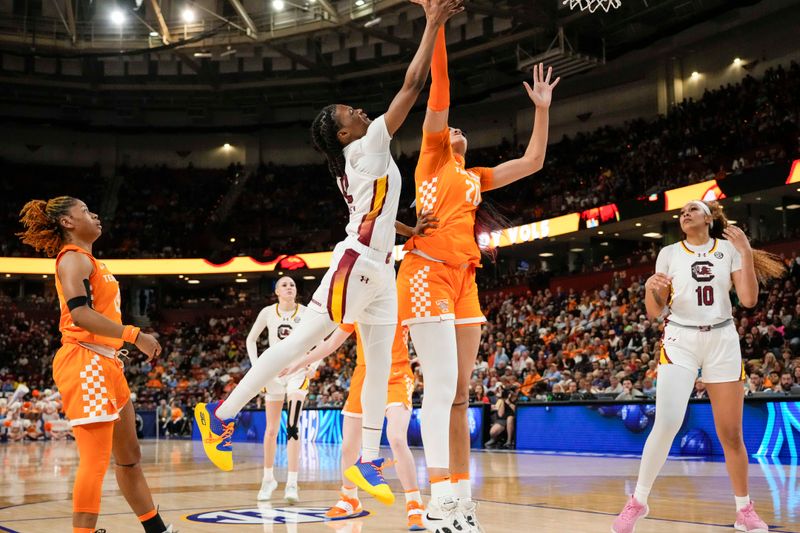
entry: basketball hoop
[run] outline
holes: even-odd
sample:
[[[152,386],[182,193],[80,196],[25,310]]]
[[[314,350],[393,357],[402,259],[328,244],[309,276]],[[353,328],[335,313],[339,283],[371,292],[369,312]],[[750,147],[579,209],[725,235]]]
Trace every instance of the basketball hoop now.
[[[582,11],[588,11],[592,14],[599,9],[603,9],[606,13],[613,9],[618,9],[621,5],[621,0],[563,0],[562,5],[568,5],[570,9],[574,9],[578,8]]]

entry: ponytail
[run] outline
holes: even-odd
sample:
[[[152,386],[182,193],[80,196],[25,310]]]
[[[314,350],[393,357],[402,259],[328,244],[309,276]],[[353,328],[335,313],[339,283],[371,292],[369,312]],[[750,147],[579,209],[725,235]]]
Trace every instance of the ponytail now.
[[[491,245],[491,239],[488,244],[482,245],[481,241],[485,239],[485,235],[490,235],[494,232],[503,230],[512,226],[508,218],[501,213],[493,202],[489,201],[484,198],[478,207],[475,216],[474,233],[474,237],[482,254],[495,263],[497,255],[497,249]]]
[[[50,257],[55,256],[64,244],[65,240],[64,230],[59,223],[59,218],[68,214],[70,209],[78,200],[68,196],[60,196],[47,201],[41,200],[32,200],[26,203],[20,212],[20,222],[26,229],[22,232],[17,233],[23,243],[30,245],[38,251],[43,251]]]
[[[345,173],[345,159],[342,146],[338,138],[338,132],[340,128],[335,117],[336,105],[332,104],[323,108],[312,123],[311,130],[312,142],[316,150],[324,154],[327,160],[329,170],[333,177],[339,179],[344,177]]]
[[[752,251],[755,274],[760,284],[765,284],[773,279],[779,279],[785,274],[786,270],[784,263],[779,256],[759,249],[753,249]],[[703,202],[710,210],[713,222],[709,230],[709,235],[714,238],[720,239],[724,239],[723,230],[730,224],[723,211],[722,205],[718,202],[714,201]]]

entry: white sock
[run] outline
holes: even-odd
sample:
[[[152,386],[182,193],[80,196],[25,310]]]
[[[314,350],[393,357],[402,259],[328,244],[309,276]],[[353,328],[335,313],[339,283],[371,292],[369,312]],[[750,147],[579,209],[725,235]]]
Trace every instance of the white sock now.
[[[263,472],[263,481],[268,482],[270,482],[274,480],[273,468],[271,467],[264,467]]]
[[[749,494],[741,497],[739,496],[735,496],[735,498],[736,508],[737,512],[748,506],[750,503],[750,499]]]
[[[287,485],[297,485],[298,477],[298,472],[291,472],[291,471],[287,473]]]
[[[447,320],[440,322],[412,324],[409,329],[412,340],[420,361],[425,385],[420,419],[421,423],[421,431],[427,468],[449,469],[449,444],[450,410],[455,397],[458,371],[456,338],[454,320]]]
[[[420,503],[422,503],[422,500],[420,492],[417,488],[416,490],[410,491],[405,492],[405,499],[407,504],[413,501]]]
[[[470,500],[472,497],[470,480],[466,479],[459,479],[456,483],[452,483],[452,486],[455,497],[462,499]]]
[[[636,488],[634,496],[639,503],[646,504],[649,493],[668,456],[673,441],[683,422],[690,394],[694,386],[697,372],[672,364],[661,364],[658,369],[658,376],[656,402],[656,415],[653,429],[647,439],[643,451]]]
[[[396,330],[396,325],[381,325],[359,324],[359,333],[362,343],[366,368],[361,397],[362,411],[362,460],[366,462],[379,458],[380,440],[385,414],[389,377],[391,369],[391,352]]]
[[[634,493],[634,497],[639,504],[643,505],[647,505],[650,489],[651,488],[643,487],[637,483]]]
[[[235,417],[253,397],[257,395],[262,388],[293,360],[308,352],[312,347],[337,328],[337,324],[330,320],[329,315],[307,309],[302,319],[290,336],[264,351],[253,366],[218,408],[216,413],[217,417],[224,420]]]
[[[356,487],[350,488],[343,486],[341,488],[342,495],[343,494],[349,498],[358,499],[358,488]]]
[[[431,483],[431,499],[437,502],[444,497],[452,497],[453,493],[450,480],[446,478],[445,480],[433,483]]]

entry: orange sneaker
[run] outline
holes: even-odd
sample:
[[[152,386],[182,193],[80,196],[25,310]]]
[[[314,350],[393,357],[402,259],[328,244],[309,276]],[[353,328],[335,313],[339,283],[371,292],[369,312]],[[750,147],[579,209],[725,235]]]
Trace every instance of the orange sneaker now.
[[[350,498],[344,494],[341,494],[340,500],[326,512],[325,516],[329,518],[336,518],[338,519],[350,517],[361,513],[363,509],[358,498]]]
[[[411,531],[424,531],[425,527],[422,521],[422,516],[425,509],[421,502],[413,501],[409,501],[406,505],[408,520],[408,529]]]

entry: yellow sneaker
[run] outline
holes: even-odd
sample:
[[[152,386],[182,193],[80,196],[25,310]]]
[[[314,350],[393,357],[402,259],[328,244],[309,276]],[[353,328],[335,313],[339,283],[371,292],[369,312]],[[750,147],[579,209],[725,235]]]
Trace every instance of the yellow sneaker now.
[[[391,465],[388,463],[384,464],[385,459],[379,458],[370,462],[362,462],[360,457],[356,464],[346,469],[344,473],[344,476],[362,490],[370,494],[380,502],[386,505],[393,505],[395,498],[390,487],[386,482],[382,473],[383,468]]]
[[[202,439],[204,451],[211,462],[223,471],[229,471],[233,470],[232,445],[231,437],[234,431],[234,419],[220,420],[215,413],[220,401],[207,404],[199,403],[195,408],[194,415]]]

